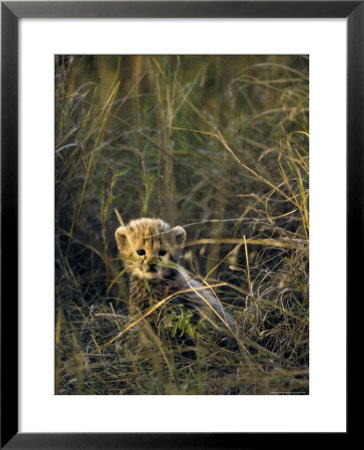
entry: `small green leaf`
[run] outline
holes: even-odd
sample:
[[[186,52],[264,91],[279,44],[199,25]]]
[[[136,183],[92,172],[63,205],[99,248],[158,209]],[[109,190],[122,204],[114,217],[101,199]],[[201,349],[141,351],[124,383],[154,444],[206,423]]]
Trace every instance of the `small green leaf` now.
[[[178,323],[175,323],[172,329],[171,336],[171,337],[175,337],[176,335]]]
[[[173,315],[172,314],[168,316],[166,321],[166,325],[169,326],[172,324],[173,319]]]
[[[185,332],[186,326],[185,322],[184,321],[181,325],[180,329],[181,329],[180,337],[182,337]]]
[[[194,331],[191,325],[192,324],[188,324],[186,330],[187,334],[191,337],[194,338]]]

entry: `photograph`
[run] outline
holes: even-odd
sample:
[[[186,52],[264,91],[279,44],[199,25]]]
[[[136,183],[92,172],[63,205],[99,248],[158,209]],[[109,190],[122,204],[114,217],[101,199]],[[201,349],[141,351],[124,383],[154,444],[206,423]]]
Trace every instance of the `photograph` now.
[[[54,339],[55,364],[54,395],[309,395],[309,54],[191,55],[165,54],[132,55],[102,54],[56,54],[54,58],[55,108],[55,290]]]

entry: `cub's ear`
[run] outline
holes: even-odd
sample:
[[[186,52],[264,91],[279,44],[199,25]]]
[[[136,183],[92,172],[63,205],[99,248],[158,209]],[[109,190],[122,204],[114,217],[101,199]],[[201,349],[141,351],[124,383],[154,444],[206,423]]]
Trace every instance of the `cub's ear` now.
[[[125,245],[127,237],[126,234],[126,228],[125,226],[121,226],[116,230],[115,235],[115,236],[120,253]]]
[[[184,244],[186,236],[186,231],[180,226],[176,226],[170,230],[170,235],[175,242],[176,243],[181,246]]]

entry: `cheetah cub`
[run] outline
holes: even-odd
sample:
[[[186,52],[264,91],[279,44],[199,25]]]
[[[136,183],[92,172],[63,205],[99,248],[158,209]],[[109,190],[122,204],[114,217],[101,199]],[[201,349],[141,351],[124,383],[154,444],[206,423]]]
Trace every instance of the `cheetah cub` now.
[[[143,218],[131,221],[128,225],[119,227],[116,231],[115,235],[120,255],[130,279],[130,312],[132,316],[137,313],[144,310],[159,301],[180,291],[188,291],[177,295],[170,301],[174,304],[182,304],[196,312],[198,316],[203,317],[216,327],[234,330],[234,323],[231,317],[223,308],[213,291],[208,287],[190,277],[187,273],[179,264],[186,235],[185,230],[180,226],[172,227],[161,219]]]

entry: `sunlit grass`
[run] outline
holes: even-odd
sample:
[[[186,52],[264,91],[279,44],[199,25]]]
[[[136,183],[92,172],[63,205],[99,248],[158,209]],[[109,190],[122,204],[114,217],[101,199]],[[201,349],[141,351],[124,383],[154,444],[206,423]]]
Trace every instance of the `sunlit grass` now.
[[[309,209],[308,60],[304,56],[80,56],[56,58],[56,367],[55,390],[57,394],[276,394],[308,393],[308,329],[309,321],[308,274]],[[168,298],[144,312],[133,322],[128,315],[129,298],[126,274],[118,257],[114,233],[120,222],[144,216],[160,217],[171,224],[184,226],[188,235],[182,265],[214,289],[236,323],[236,329],[226,332],[228,339],[202,321],[192,327],[193,346],[180,335],[181,329],[172,322],[164,329],[151,327],[147,319],[168,306]],[[175,321],[189,325],[182,313],[174,314]]]

